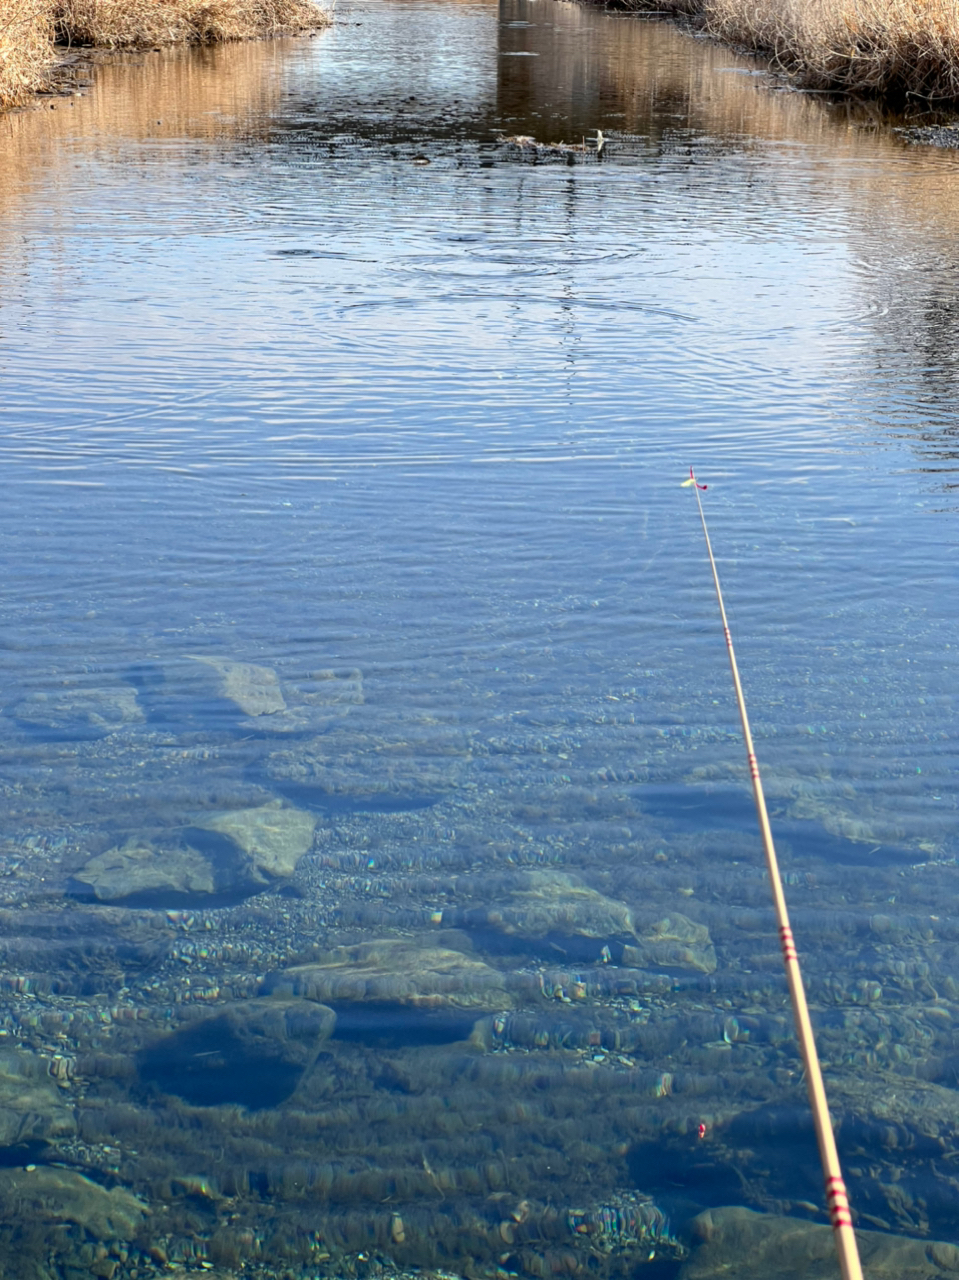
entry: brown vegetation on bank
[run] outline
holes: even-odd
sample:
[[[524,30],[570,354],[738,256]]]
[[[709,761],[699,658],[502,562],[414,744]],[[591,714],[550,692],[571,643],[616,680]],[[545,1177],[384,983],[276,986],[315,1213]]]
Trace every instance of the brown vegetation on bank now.
[[[324,25],[329,19],[313,0],[0,0],[0,110],[21,103],[46,85],[66,46],[91,46],[108,49],[148,49],[178,43],[208,44],[221,41],[237,40]]]
[[[111,48],[144,48],[176,43],[206,43],[242,39],[320,24],[323,19],[316,5],[309,0],[58,0],[56,20],[61,42]]]
[[[914,96],[940,101],[959,102],[959,4],[954,0],[622,0],[618,7],[672,12],[695,19],[711,34],[725,41],[771,57],[775,65],[804,87],[885,96]]]
[[[42,81],[53,59],[54,26],[52,8],[48,0],[0,0],[0,109],[24,100]]]

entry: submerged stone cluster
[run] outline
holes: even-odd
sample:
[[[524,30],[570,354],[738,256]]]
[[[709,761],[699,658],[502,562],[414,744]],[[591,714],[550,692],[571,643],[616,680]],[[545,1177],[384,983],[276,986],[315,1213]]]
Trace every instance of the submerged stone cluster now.
[[[64,696],[38,720],[35,703],[12,705],[6,752],[57,758],[66,789],[44,822],[44,786],[7,791],[15,835],[0,853],[0,1270],[17,1280],[143,1280],[181,1268],[255,1276],[633,1277],[638,1271],[690,1280],[725,1274],[732,1257],[747,1277],[788,1256],[801,1275],[828,1275],[820,1178],[763,872],[745,838],[727,829],[680,833],[644,811],[643,780],[588,758],[576,777],[567,761],[590,746],[583,729],[536,727],[509,740],[471,736],[427,715],[400,723],[366,707],[359,672],[319,673],[295,686],[263,666],[219,658],[133,672],[127,694]],[[895,845],[863,875],[864,842],[851,841],[848,864],[783,855],[794,920],[854,1210],[869,1236],[872,1274],[945,1276],[956,1270],[949,1240],[958,1226],[952,1165],[959,1147],[954,1094],[959,1060],[959,924],[941,908],[957,879],[954,861]],[[812,803],[785,777],[783,804]],[[717,784],[701,774],[686,779],[690,796]]]

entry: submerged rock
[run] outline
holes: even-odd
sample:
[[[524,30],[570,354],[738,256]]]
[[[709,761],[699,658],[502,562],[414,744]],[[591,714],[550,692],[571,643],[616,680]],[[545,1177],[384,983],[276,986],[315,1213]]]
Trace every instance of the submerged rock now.
[[[147,839],[133,837],[124,843],[90,859],[74,877],[81,891],[89,890],[93,897],[102,902],[119,902],[144,895],[178,895],[213,894],[217,888],[217,879],[213,866],[207,857],[194,848],[181,845],[158,845]]]
[[[14,1148],[71,1135],[77,1130],[72,1108],[66,1104],[62,1095],[47,1073],[46,1064],[35,1055],[22,1049],[0,1054],[0,1148]]]
[[[126,725],[142,722],[145,717],[138,703],[135,689],[130,684],[118,683],[99,687],[78,683],[71,683],[55,688],[26,695],[8,709],[8,714],[23,725],[57,738],[92,738],[104,736]]]
[[[632,913],[627,906],[586,886],[576,876],[556,871],[533,870],[517,878],[517,886],[507,900],[487,908],[467,910],[463,922],[474,925],[484,923],[506,934],[539,939],[549,934],[576,935],[595,939],[636,935]],[[444,912],[441,920],[446,924],[456,923],[457,912]]]
[[[126,842],[90,859],[73,877],[80,897],[91,896],[99,901],[158,906],[181,899],[252,894],[274,882],[291,876],[300,858],[311,848],[316,819],[308,813],[284,807],[279,799],[262,806],[202,816],[178,832],[131,837]]]
[[[268,722],[246,721],[240,723],[261,731],[266,727],[271,734],[288,734],[305,735],[323,733],[354,707],[364,703],[362,673],[357,669],[339,670],[326,669],[309,673],[306,679],[285,685],[282,693],[286,704],[270,714]]]
[[[763,1214],[739,1206],[707,1210],[692,1222],[693,1234],[701,1243],[679,1272],[680,1280],[767,1280],[838,1280],[840,1273],[831,1227],[799,1219]],[[959,1271],[959,1249],[955,1244],[922,1241],[884,1233],[856,1231],[857,1241],[864,1272],[872,1280],[936,1280],[955,1277]]]
[[[321,732],[356,705],[363,703],[362,674],[358,669],[315,671],[303,681],[283,688],[275,671],[271,667],[205,655],[190,655],[179,661],[140,669],[138,676],[142,695],[161,720],[175,716],[177,706],[190,720],[230,708],[241,714],[240,724],[273,734]]]
[[[320,963],[294,967],[268,978],[267,990],[322,1001],[388,1003],[422,1009],[488,1009],[512,1006],[512,1000],[505,986],[505,976],[482,961],[456,951],[402,939],[376,941],[336,949]]]
[[[672,913],[639,934],[638,945],[624,946],[623,961],[624,966],[640,968],[651,967],[685,969],[710,974],[717,969],[716,953],[706,926],[696,923],[679,913]]]
[[[884,1034],[894,1039],[898,1071],[854,1069],[829,1082],[830,1109],[838,1122],[837,1137],[841,1150],[870,1152],[869,1161],[851,1160],[846,1174],[853,1206],[869,1224],[924,1236],[950,1230],[955,1215],[956,1189],[951,1166],[958,1136],[954,1069],[945,1068],[941,1084],[916,1077],[933,1069],[934,1059],[922,1060],[934,1032],[932,1017],[924,1016],[912,1044],[907,1019],[898,1012],[883,1028],[873,1027],[873,1044]],[[842,1041],[835,1035],[825,1050],[817,1030],[820,1052],[829,1057]],[[942,1006],[930,1005],[927,1011],[939,1011]]]
[[[103,1241],[131,1241],[149,1213],[146,1206],[131,1193],[119,1187],[109,1190],[78,1173],[60,1168],[30,1166],[25,1169],[0,1169],[0,1206],[16,1207],[19,1222],[30,1221],[34,1226],[67,1222],[83,1228],[93,1239]]]
[[[138,1063],[141,1079],[198,1106],[234,1103],[254,1109],[273,1106],[286,1099],[313,1064],[319,1050],[333,1032],[337,1015],[324,1005],[305,1000],[256,1000],[237,1002],[160,1040],[141,1054]]]
[[[181,731],[212,730],[234,732],[238,725],[249,719],[260,730],[285,711],[287,705],[275,670],[265,666],[206,655],[183,655],[138,663],[127,672],[128,678],[136,687],[140,704],[150,720]]]
[[[316,820],[314,816],[298,809],[285,807],[281,801],[277,800],[260,807],[234,810],[214,816],[197,819],[194,824],[197,828],[220,835],[232,844],[240,861],[236,879],[247,878],[261,884],[292,875],[300,859],[312,846]]]
[[[287,705],[282,693],[276,673],[270,668],[254,664],[212,657],[191,655],[191,662],[203,664],[210,670],[210,681],[217,696],[234,704],[246,717],[258,717],[284,711]]]

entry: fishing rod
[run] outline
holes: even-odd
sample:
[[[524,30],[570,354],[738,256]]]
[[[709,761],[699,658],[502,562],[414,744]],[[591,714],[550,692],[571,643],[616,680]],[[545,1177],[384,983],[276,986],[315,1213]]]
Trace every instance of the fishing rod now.
[[[708,486],[699,484],[690,466],[690,474],[682,487],[694,487],[720,612],[747,755],[753,793],[774,902],[782,951],[818,1145],[825,1181],[826,1198],[843,1280],[864,1280],[850,1214],[849,1202],[836,1147],[823,1080],[778,864],[758,765],[718,575],[700,495]]]

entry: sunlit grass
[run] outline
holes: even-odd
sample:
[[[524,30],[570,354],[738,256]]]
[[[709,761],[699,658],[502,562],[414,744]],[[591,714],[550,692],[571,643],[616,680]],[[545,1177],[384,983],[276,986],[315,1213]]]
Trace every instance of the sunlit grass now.
[[[959,101],[959,4],[954,0],[621,0],[623,7],[671,12],[694,17],[712,34],[728,42],[771,56],[776,65],[806,87],[882,95],[913,95],[934,100]]]
[[[14,105],[24,100],[42,80],[53,58],[53,38],[54,30],[52,9],[47,0],[0,0],[0,109]]]
[[[58,45],[88,45],[112,49],[142,49],[177,43],[206,43],[241,39],[322,25],[329,20],[312,0],[0,0],[0,109],[18,105],[45,84],[58,59]]]
[[[310,0],[57,0],[56,15],[58,34],[61,41],[110,48],[142,48],[174,43],[211,43],[216,41],[242,39],[283,30],[318,25],[318,9]]]
[[[774,54],[778,64],[810,87],[840,89],[874,93],[909,93],[931,98],[959,99],[959,8],[954,0],[704,0],[704,12],[710,29],[724,38]]]

